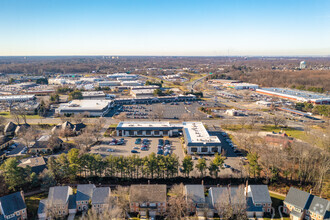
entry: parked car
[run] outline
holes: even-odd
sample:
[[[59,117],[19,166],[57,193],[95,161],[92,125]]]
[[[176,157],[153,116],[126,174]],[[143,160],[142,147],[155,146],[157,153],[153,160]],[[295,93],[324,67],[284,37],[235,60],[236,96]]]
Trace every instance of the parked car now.
[[[169,140],[165,140],[165,145],[170,145],[170,141]]]
[[[163,139],[159,139],[158,141],[158,145],[164,145],[164,140]]]
[[[163,153],[163,150],[158,150],[157,154],[159,155],[163,155],[164,151]]]
[[[114,152],[114,149],[108,149],[105,151],[110,152]]]
[[[131,153],[138,153],[138,151],[136,150],[131,150]]]
[[[133,149],[137,150],[141,148],[138,147],[137,146],[133,147]]]
[[[137,138],[139,139],[136,139],[135,144],[141,144],[141,138]]]
[[[141,148],[142,151],[147,151],[148,149],[148,148],[144,146],[142,147]]]
[[[224,163],[223,166],[225,168],[230,168],[230,166]]]
[[[195,156],[192,156],[193,161],[194,160],[195,160],[199,159]]]

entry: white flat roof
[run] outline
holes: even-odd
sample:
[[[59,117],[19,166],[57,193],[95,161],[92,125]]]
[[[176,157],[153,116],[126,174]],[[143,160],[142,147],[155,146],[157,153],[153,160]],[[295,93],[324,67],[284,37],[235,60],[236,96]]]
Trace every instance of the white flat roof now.
[[[218,137],[216,136],[210,136],[208,132],[204,126],[202,122],[184,122],[183,124],[186,132],[188,132],[189,138],[187,138],[190,143],[199,143],[203,142],[210,143],[210,142],[215,143],[221,143]]]
[[[109,105],[112,101],[110,100],[73,100],[68,103],[67,103],[60,105],[59,109],[66,110],[75,110],[79,109],[80,110],[101,110]]]
[[[142,128],[145,127],[174,127],[181,126],[182,128],[182,124],[172,124],[168,122],[160,121],[140,121],[121,121],[118,126],[122,127],[120,128],[138,127]]]

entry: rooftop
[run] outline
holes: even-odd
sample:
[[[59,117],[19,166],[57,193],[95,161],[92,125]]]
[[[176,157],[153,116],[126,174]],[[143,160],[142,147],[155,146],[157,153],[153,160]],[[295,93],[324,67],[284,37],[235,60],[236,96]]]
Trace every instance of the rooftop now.
[[[92,195],[92,204],[103,204],[107,203],[111,192],[110,187],[97,187],[99,188],[95,188]]]
[[[204,126],[202,122],[183,122],[184,129],[187,136],[186,139],[187,137],[188,144],[191,143],[211,143],[209,142],[216,143],[221,143],[218,137],[216,136],[210,136],[208,132]]]
[[[136,202],[140,203],[149,202],[151,203],[156,202],[166,202],[167,197],[166,190],[166,185],[164,184],[154,184],[150,185],[146,184],[143,184],[139,185],[131,185],[130,190],[130,201],[132,202]]]
[[[291,96],[309,100],[314,99],[330,99],[330,96],[325,94],[318,93],[306,91],[296,90],[297,89],[279,88],[264,88],[256,90],[259,91],[263,91],[272,93],[276,93],[288,96]]]
[[[89,110],[101,110],[107,107],[112,101],[108,100],[73,100],[68,103],[60,105],[59,109],[72,110],[82,110],[80,109]]]

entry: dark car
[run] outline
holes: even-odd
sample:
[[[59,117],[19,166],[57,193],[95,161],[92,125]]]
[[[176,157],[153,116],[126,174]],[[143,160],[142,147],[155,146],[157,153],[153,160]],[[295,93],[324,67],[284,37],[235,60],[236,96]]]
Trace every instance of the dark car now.
[[[163,153],[163,150],[158,150],[157,154],[159,155],[163,155],[164,151]]]
[[[136,150],[131,150],[131,153],[138,153],[138,151]]]
[[[170,145],[170,141],[169,140],[165,140],[165,145]]]
[[[142,147],[141,148],[142,151],[147,151],[148,149],[148,148],[144,146]]]
[[[136,139],[135,144],[140,144],[141,142],[141,138],[137,138],[139,139]]]
[[[159,139],[158,141],[158,145],[164,145],[164,140],[163,139]]]

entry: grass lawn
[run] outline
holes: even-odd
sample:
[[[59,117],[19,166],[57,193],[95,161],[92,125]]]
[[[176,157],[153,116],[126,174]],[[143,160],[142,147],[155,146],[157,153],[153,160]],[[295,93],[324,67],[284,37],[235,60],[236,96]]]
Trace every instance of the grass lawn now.
[[[294,138],[304,140],[304,138],[306,138],[305,132],[300,130],[297,130],[293,128],[288,127],[284,128],[280,127],[276,128],[273,126],[263,126],[260,130],[272,132],[273,131],[277,133],[282,131],[283,133],[285,130],[285,133]]]
[[[272,207],[274,207],[275,211],[275,218],[273,219],[280,219],[280,216],[278,211],[278,207],[283,205],[283,201],[285,198],[286,197],[276,194],[270,192],[270,194],[272,202]],[[285,218],[284,216],[284,219],[288,219],[290,218]],[[266,219],[270,219],[268,218],[263,218]]]
[[[25,197],[25,200],[28,212],[28,219],[37,219],[37,212],[40,200],[43,199],[47,198],[47,193],[45,192],[46,193],[42,193],[27,197]]]
[[[13,116],[9,113],[11,112],[0,112],[0,116],[3,116],[5,118],[13,118]],[[44,118],[38,115],[26,115],[26,118],[29,119],[39,119]]]

